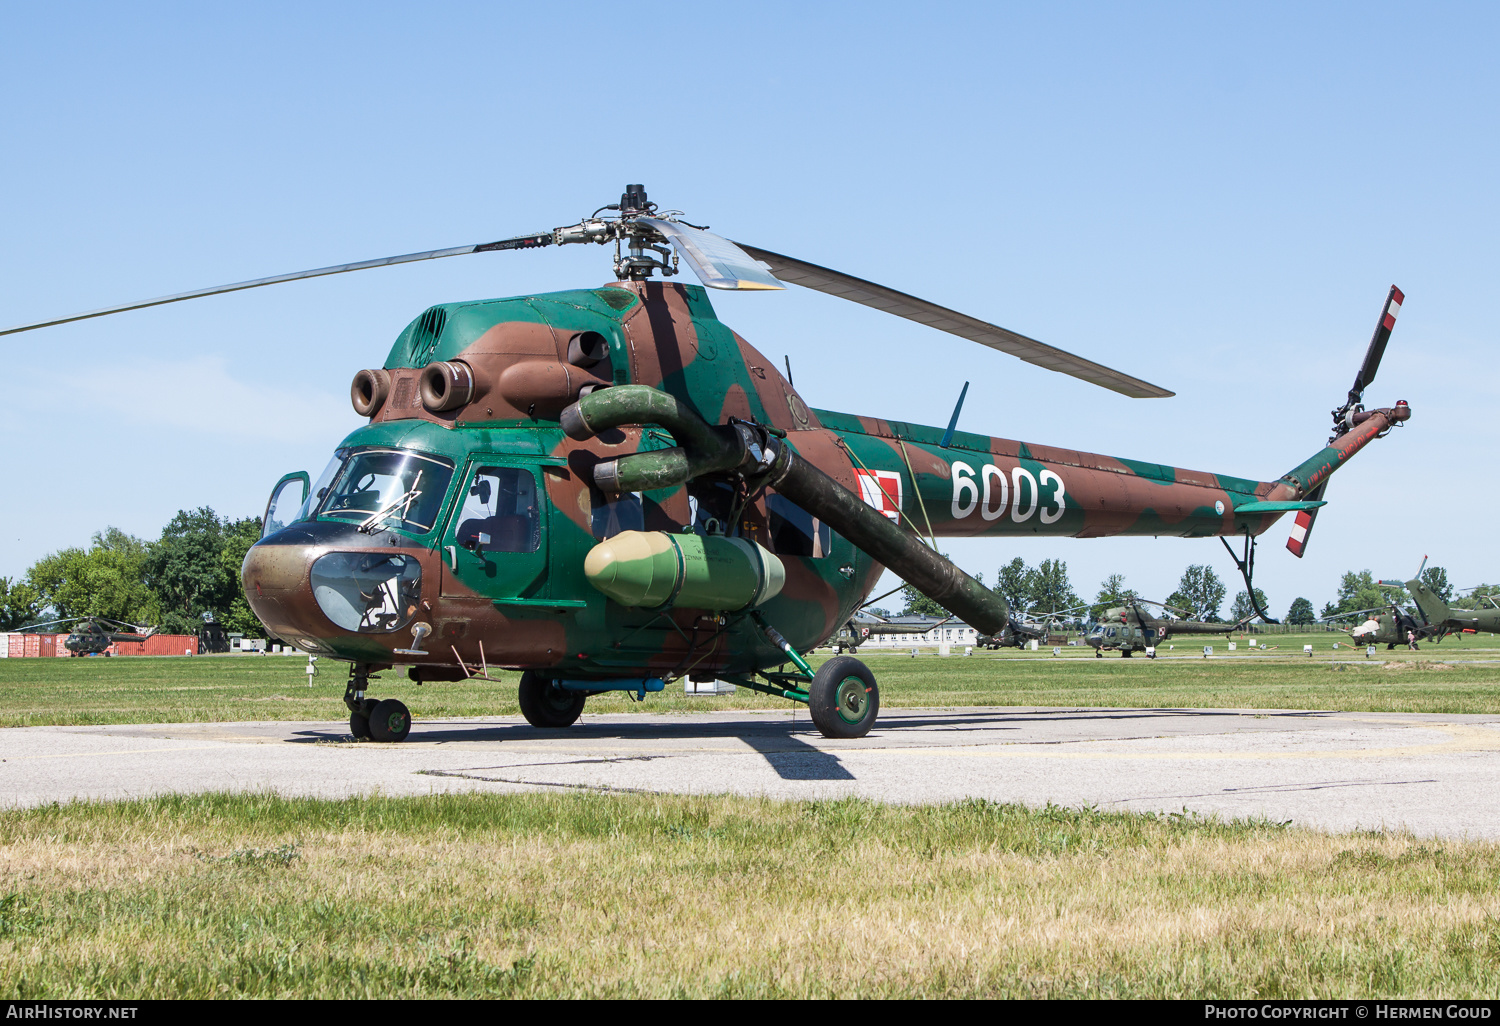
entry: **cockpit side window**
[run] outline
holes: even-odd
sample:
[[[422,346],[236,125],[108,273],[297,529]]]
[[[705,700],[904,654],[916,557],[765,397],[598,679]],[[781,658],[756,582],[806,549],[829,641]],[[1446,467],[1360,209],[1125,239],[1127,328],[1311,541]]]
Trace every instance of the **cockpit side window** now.
[[[535,552],[540,545],[540,520],[537,503],[536,479],[530,469],[515,467],[480,467],[474,473],[464,494],[456,535],[458,543],[465,548],[477,552]]]
[[[334,478],[347,456],[347,450],[338,450],[323,471],[314,482],[296,515],[295,521],[298,522],[309,519],[325,495]]]

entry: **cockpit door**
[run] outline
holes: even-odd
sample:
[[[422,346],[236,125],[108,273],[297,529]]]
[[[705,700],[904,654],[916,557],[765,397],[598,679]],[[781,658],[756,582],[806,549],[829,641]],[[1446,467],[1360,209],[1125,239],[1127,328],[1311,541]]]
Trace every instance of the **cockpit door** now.
[[[305,472],[295,472],[282,477],[273,489],[264,514],[262,534],[263,538],[282,529],[291,523],[305,500],[310,489],[310,475]]]
[[[477,595],[490,600],[539,596],[544,585],[547,555],[545,495],[539,465],[516,459],[487,457],[470,461],[442,539],[443,568],[441,594],[449,596]]]

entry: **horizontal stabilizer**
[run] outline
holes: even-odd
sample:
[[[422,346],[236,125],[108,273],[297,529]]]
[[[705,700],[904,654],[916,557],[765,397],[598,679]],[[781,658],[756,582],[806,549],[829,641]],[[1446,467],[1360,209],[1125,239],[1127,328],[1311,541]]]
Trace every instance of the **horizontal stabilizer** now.
[[[1311,510],[1326,505],[1326,501],[1303,500],[1299,501],[1266,501],[1254,502],[1235,507],[1235,514],[1246,514],[1296,512]]]

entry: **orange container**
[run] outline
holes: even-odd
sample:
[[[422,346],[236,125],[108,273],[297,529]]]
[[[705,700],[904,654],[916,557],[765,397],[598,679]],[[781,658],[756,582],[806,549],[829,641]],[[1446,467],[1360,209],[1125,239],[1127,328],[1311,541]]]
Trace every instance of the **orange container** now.
[[[195,655],[199,654],[198,639],[195,635],[163,635],[159,634],[148,637],[142,642],[118,641],[111,646],[116,656],[143,656]]]

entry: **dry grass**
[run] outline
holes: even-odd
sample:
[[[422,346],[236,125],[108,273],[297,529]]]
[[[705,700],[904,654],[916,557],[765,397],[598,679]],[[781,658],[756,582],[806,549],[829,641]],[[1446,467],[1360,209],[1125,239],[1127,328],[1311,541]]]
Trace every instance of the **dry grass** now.
[[[1500,986],[1500,847],[1474,843],[1420,844],[1402,835],[1332,836],[1267,824],[998,805],[978,801],[909,809],[860,801],[787,802],[729,797],[583,795],[463,795],[337,802],[215,795],[0,812],[0,997],[777,996],[1496,997]]]

